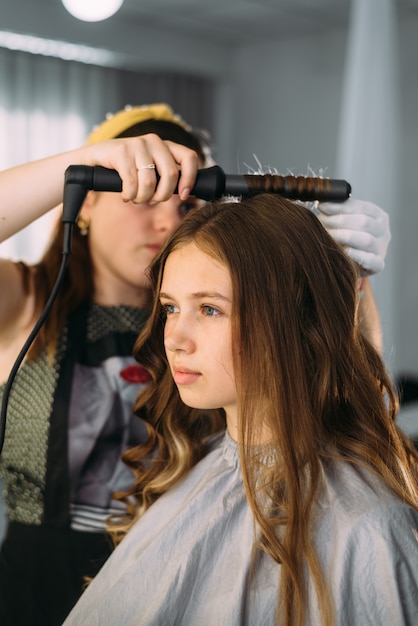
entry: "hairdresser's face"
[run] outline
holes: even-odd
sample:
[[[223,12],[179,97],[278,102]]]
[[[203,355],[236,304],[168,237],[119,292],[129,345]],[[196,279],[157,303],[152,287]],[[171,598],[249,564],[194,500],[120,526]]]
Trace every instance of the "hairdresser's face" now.
[[[148,297],[149,282],[145,273],[153,258],[168,237],[177,227],[188,209],[198,201],[191,199],[185,203],[181,202],[178,196],[173,196],[167,201],[155,205],[143,204],[125,203],[117,193],[90,194],[83,208],[83,215],[87,215],[90,220],[89,241],[94,270],[95,294],[96,301],[102,304],[131,304],[137,306],[144,304]]]
[[[232,287],[229,272],[226,267],[203,252],[195,244],[191,243],[169,254],[165,266],[160,295],[160,301],[166,312],[165,335],[165,347],[168,360],[174,380],[178,387],[181,398],[186,405],[196,408],[208,409],[224,407],[230,432],[236,420],[236,392],[232,361],[231,330]]]

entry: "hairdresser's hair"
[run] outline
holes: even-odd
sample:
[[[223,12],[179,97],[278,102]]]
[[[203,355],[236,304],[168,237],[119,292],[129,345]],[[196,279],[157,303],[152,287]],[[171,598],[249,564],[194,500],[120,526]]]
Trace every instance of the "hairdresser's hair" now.
[[[28,353],[28,359],[36,359],[43,348],[47,347],[49,356],[54,354],[59,333],[64,326],[68,316],[92,298],[94,286],[94,280],[93,267],[89,248],[88,237],[82,236],[78,228],[74,228],[72,238],[72,253],[64,281],[51,311]],[[45,304],[53,288],[61,263],[64,232],[61,219],[56,225],[48,247],[40,261],[33,267],[34,287],[37,308],[41,310]],[[115,137],[133,137],[151,133],[157,134],[161,139],[175,142],[190,148],[196,151],[201,162],[205,164],[205,156],[203,147],[197,135],[174,122],[156,119],[149,119],[133,125]]]
[[[265,194],[234,203],[212,203],[189,214],[152,264],[151,276],[155,297],[152,314],[135,345],[136,358],[149,369],[153,382],[140,394],[135,411],[147,421],[149,442],[127,452],[124,458],[135,474],[135,486],[120,498],[128,504],[128,518],[112,528],[116,539],[124,534],[134,522],[161,494],[178,482],[206,451],[207,436],[220,430],[224,421],[223,411],[202,411],[184,406],[172,379],[163,347],[164,313],[158,299],[165,263],[171,252],[192,242],[201,250],[226,266],[231,275],[233,293],[232,316],[232,342],[238,401],[240,455],[247,497],[262,535],[257,546],[281,563],[279,601],[283,624],[301,626],[306,621],[306,565],[314,581],[324,625],[333,624],[333,604],[312,543],[313,507],[322,483],[324,466],[338,458],[367,468],[381,476],[390,489],[404,501],[418,507],[418,499],[414,451],[395,425],[397,399],[380,356],[360,333],[357,318],[357,270],[342,248],[333,240],[310,210],[279,197]],[[272,436],[268,446],[277,462],[266,467],[260,455],[260,424]]]

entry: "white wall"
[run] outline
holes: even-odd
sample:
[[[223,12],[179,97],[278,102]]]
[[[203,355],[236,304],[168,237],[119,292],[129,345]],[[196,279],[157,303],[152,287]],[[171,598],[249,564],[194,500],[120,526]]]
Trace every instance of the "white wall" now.
[[[418,333],[417,329],[418,319],[418,18],[401,23],[400,44],[401,66],[401,96],[402,118],[401,143],[401,187],[399,191],[398,219],[393,225],[394,236],[399,239],[397,266],[397,278],[393,296],[398,306],[397,353],[398,357],[397,362],[400,367],[418,374]]]
[[[327,174],[333,175],[332,169],[335,159],[339,114],[341,82],[341,65],[344,53],[345,33],[339,31],[320,38],[305,38],[284,40],[243,48],[236,53],[234,60],[235,111],[237,126],[234,144],[237,148],[234,157],[235,161],[249,160],[254,151],[264,164],[274,166],[284,174],[288,168],[296,174],[306,174],[308,165],[316,170],[321,167],[328,167]]]

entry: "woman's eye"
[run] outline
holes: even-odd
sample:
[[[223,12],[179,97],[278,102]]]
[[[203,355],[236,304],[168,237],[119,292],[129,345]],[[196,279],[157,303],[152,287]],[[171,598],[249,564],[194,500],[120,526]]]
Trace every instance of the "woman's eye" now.
[[[167,316],[172,314],[178,311],[178,308],[171,304],[166,304],[162,305],[164,312]]]
[[[182,202],[179,207],[179,212],[182,217],[183,217],[188,214],[191,210],[199,206],[198,202],[195,200],[187,200],[189,201]]]
[[[216,308],[212,306],[208,305],[203,305],[201,308],[206,316],[216,316],[221,314],[221,312]]]

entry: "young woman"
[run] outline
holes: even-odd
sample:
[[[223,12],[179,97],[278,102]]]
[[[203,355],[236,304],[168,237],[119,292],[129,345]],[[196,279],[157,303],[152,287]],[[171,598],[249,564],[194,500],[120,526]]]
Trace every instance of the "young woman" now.
[[[224,624],[230,626],[391,624],[414,626],[418,612],[418,499],[416,452],[396,426],[396,397],[380,356],[358,329],[358,269],[309,210],[278,197],[262,195],[235,203],[213,203],[189,214],[150,267],[154,296],[153,311],[136,344],[136,357],[149,371],[153,381],[141,392],[135,411],[147,422],[148,441],[126,453],[124,459],[135,475],[134,487],[119,496],[127,505],[127,516],[114,520],[111,530],[117,539],[124,538],[66,620],[65,626],[98,625]]]
[[[5,625],[60,625],[83,589],[85,575],[94,575],[111,551],[105,532],[105,520],[115,508],[112,491],[129,486],[132,477],[119,458],[124,450],[144,439],[144,430],[131,413],[139,389],[149,380],[145,372],[136,366],[132,355],[133,343],[148,314],[150,290],[145,270],[166,239],[180,223],[186,211],[197,202],[188,196],[198,168],[206,164],[202,146],[185,122],[166,105],[160,104],[125,109],[104,122],[90,136],[86,147],[0,173],[1,237],[6,238],[54,206],[62,199],[65,169],[71,164],[100,165],[118,170],[123,180],[122,194],[88,192],[73,234],[72,253],[65,280],[55,304],[16,377],[10,396],[4,447],[0,459],[9,527],[0,552],[0,624]],[[14,362],[50,294],[61,262],[64,230],[60,220],[42,259],[34,266],[0,260],[0,291],[8,296],[0,300],[0,380],[6,380]],[[179,195],[173,195],[180,168]],[[155,166],[161,178],[156,188]]]

